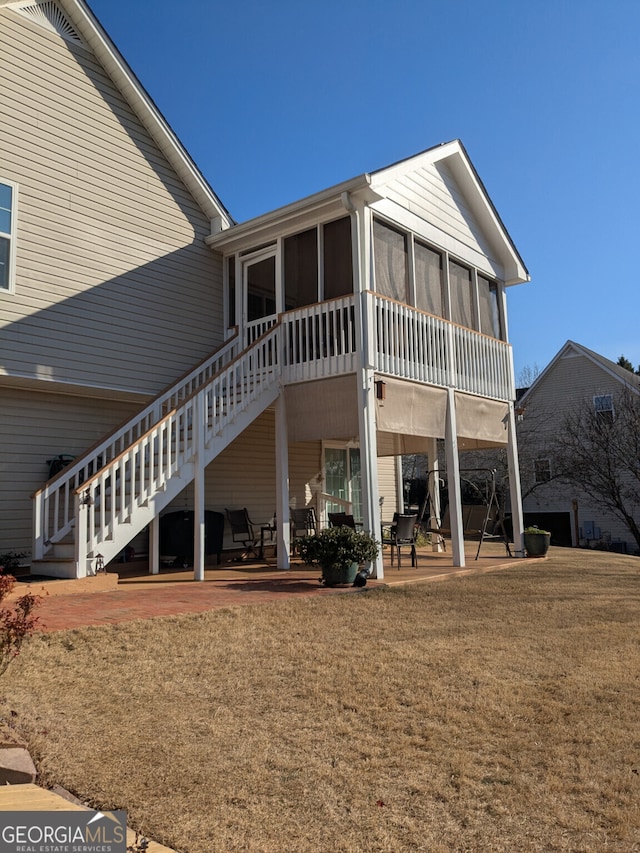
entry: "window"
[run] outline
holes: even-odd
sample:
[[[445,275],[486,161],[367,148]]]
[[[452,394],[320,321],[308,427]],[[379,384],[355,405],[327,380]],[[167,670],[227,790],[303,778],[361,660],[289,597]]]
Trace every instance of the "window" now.
[[[543,483],[551,481],[551,468],[549,459],[539,459],[534,461],[534,477],[535,483]]]
[[[354,519],[361,522],[363,513],[360,454],[359,448],[335,446],[324,446],[324,472],[326,493],[342,500],[351,502]],[[344,504],[328,502],[326,506],[327,512],[340,512],[345,511]]]
[[[236,260],[235,255],[228,258],[228,296],[227,307],[228,317],[227,328],[233,328],[236,324],[236,283],[235,268]]]
[[[610,394],[594,396],[594,406],[597,417],[605,423],[613,423],[614,413],[612,395]]]
[[[415,282],[416,308],[440,317],[444,317],[443,282],[442,271],[443,267],[441,254],[416,240],[414,248],[415,262]]]
[[[348,216],[323,225],[323,248],[324,284],[323,299],[329,299],[353,293],[353,267],[351,229],[351,220]]]
[[[318,302],[318,262],[317,229],[313,228],[306,231],[296,234],[285,239],[284,244],[285,310],[289,310]]]
[[[451,320],[456,323],[467,328],[474,328],[473,296],[471,271],[450,259],[449,268],[451,311]]]
[[[374,237],[375,271],[375,288],[377,292],[385,296],[403,303],[409,303],[409,279],[407,245],[407,235],[374,219],[373,233]]]
[[[479,308],[480,330],[483,333],[499,339],[502,337],[498,302],[498,292],[497,285],[478,273],[478,294]]]
[[[0,182],[0,290],[13,290],[13,266],[15,247],[15,222],[16,194],[14,185]]]

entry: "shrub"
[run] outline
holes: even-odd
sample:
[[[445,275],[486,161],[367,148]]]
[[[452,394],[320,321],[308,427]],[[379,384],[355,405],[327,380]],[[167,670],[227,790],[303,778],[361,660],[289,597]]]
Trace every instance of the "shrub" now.
[[[0,607],[0,676],[4,673],[11,662],[19,653],[26,639],[31,636],[39,621],[38,617],[32,613],[41,599],[31,593],[27,593],[15,601],[14,607]],[[6,566],[2,565],[0,569],[0,605],[14,588],[16,581],[14,577],[3,572]]]
[[[298,540],[297,545],[301,557],[305,563],[327,567],[337,566],[347,568],[353,563],[362,564],[375,560],[379,549],[379,544],[370,534],[357,531],[350,527],[340,526],[322,530],[318,534],[302,537]]]

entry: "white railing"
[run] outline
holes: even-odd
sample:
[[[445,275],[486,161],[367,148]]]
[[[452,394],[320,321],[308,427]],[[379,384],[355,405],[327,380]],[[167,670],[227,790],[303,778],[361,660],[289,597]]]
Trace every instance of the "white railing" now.
[[[237,356],[240,338],[236,335],[158,396],[131,419],[117,428],[78,459],[63,469],[60,473],[34,494],[34,544],[33,557],[40,560],[52,542],[58,541],[68,533],[75,517],[74,494],[79,487],[143,436],[168,412],[172,410],[206,383]]]
[[[463,391],[504,401],[514,399],[513,371],[510,344],[462,327],[373,293],[367,293],[368,315],[372,320],[375,331],[372,347],[372,367],[381,373],[444,387],[450,386]]]
[[[308,306],[285,313],[281,318],[283,375],[287,381],[300,381],[338,375],[355,371],[357,365],[356,357],[360,336],[356,327],[355,298],[351,295]]]
[[[245,331],[245,345],[249,346],[262,336],[278,322],[278,315],[274,314],[257,320],[248,322]]]
[[[155,424],[143,435],[74,491],[74,510],[77,521],[75,541],[77,566],[83,567],[102,550],[109,560],[125,545],[130,532],[121,543],[115,534],[119,524],[134,517],[139,509],[147,510],[150,500],[166,488],[171,478],[200,453],[212,437],[221,434],[227,424],[231,421],[279,377],[277,338],[278,329],[274,328],[220,371],[208,382]]]

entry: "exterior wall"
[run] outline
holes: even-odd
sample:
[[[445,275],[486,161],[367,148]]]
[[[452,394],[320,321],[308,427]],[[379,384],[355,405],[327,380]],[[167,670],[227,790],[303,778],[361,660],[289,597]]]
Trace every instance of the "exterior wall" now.
[[[0,552],[13,550],[31,552],[32,542],[32,508],[31,495],[45,483],[48,477],[47,460],[61,454],[78,455],[99,440],[107,432],[133,413],[139,406],[113,400],[0,388],[0,446],[2,450],[0,457]]]
[[[72,385],[154,393],[190,367],[222,341],[222,261],[202,243],[209,230],[208,221],[90,51],[70,43],[7,8],[0,8],[0,122],[1,178],[18,183],[16,293],[0,292],[0,383],[4,375]]]
[[[552,441],[564,418],[572,408],[586,401],[590,403],[595,395],[613,394],[614,398],[621,388],[621,383],[587,357],[575,352],[560,359],[540,380],[527,399],[523,424],[519,429],[522,486],[526,496],[523,501],[524,513],[562,512],[570,514],[573,544],[578,545],[574,531],[573,500],[578,501],[578,525],[584,529],[585,522],[592,522],[604,533],[610,534],[612,541],[626,542],[630,554],[636,547],[624,523],[603,510],[589,497],[574,488],[554,481],[537,486],[533,494],[526,495],[533,482],[533,467],[535,459],[552,458]]]

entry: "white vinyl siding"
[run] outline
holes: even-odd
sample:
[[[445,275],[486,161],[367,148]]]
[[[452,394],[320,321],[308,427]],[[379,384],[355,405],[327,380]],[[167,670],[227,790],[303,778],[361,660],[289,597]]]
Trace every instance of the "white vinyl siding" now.
[[[20,185],[20,211],[14,296],[4,302],[0,343],[0,373],[66,384],[156,392],[195,363],[223,340],[221,260],[202,243],[210,229],[209,222],[90,51],[61,39],[6,8],[0,10],[0,114],[0,148],[3,154],[3,178]]]
[[[60,454],[78,456],[139,408],[139,403],[128,403],[106,399],[91,399],[68,395],[35,392],[21,389],[0,387],[0,446],[2,450],[2,462],[0,482],[0,550],[14,550],[30,552],[32,533],[32,504],[30,496],[46,482],[49,472],[47,461]]]

